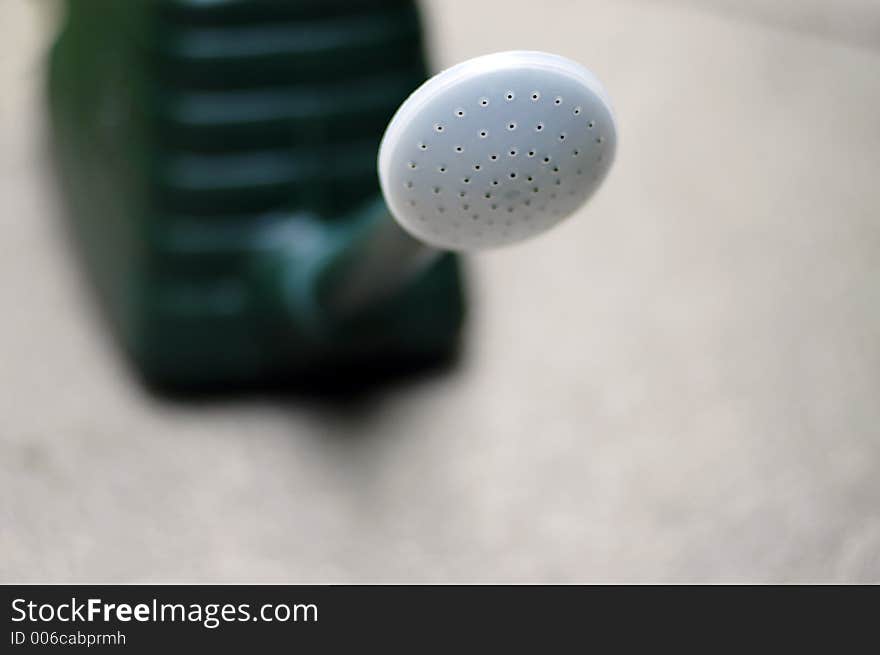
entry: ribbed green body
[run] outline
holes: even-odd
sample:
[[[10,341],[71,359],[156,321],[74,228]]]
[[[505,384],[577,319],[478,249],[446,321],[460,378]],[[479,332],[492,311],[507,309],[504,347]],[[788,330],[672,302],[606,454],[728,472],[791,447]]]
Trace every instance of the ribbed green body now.
[[[457,259],[446,255],[399,294],[345,322],[313,328],[314,318],[292,300],[290,292],[327,252],[344,249],[371,219],[363,208],[377,197],[376,150],[385,126],[399,103],[425,78],[425,67],[418,15],[411,1],[397,0],[68,0],[68,17],[51,53],[49,92],[56,159],[78,245],[116,331],[141,371],[152,381],[175,386],[198,387],[288,379],[371,363],[396,365],[442,357],[455,350],[462,321],[463,303]]]

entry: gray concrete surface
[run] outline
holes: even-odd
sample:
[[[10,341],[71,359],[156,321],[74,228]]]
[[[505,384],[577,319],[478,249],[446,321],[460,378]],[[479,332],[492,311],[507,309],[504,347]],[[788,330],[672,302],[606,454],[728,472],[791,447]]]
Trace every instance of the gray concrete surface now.
[[[0,158],[3,236],[0,247],[0,511],[0,581],[880,581],[880,183],[880,51],[866,34],[880,19],[880,6],[872,2],[705,2],[435,0],[428,5],[438,66],[502,48],[542,48],[572,57],[597,70],[617,103],[622,140],[616,171],[589,209],[542,240],[471,260],[473,316],[466,359],[454,372],[398,389],[345,413],[307,402],[260,397],[194,407],[151,400],[131,379],[92,312],[63,240],[40,148],[39,54],[46,37],[46,16],[26,0],[0,2]]]

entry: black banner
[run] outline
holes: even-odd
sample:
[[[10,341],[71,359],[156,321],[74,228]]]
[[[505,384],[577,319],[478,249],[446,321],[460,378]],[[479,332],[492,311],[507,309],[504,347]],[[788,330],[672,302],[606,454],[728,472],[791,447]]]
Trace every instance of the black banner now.
[[[645,640],[659,644],[693,644],[709,648],[723,644],[790,646],[796,641],[834,648],[872,636],[878,596],[877,587],[742,587],[416,586],[141,586],[0,586],[6,628],[0,652],[85,648],[118,649],[137,652],[185,649],[277,647],[317,649],[320,653],[349,647],[417,652],[429,648],[470,650],[479,644],[489,647],[525,647],[543,652],[610,644],[616,647],[644,646]]]

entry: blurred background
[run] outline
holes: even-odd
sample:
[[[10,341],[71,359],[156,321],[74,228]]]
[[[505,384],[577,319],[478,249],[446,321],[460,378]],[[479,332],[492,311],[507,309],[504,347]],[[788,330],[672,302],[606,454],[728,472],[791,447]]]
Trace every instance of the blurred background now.
[[[256,581],[325,582],[880,581],[880,228],[880,6],[871,0],[515,1],[422,1],[433,71],[473,56],[505,49],[545,49],[579,61],[599,74],[616,105],[621,141],[614,170],[593,203],[563,226],[536,241],[468,259],[469,318],[463,355],[456,366],[341,403],[292,393],[254,393],[211,400],[172,400],[147,393],[109,338],[63,232],[63,212],[47,157],[43,58],[56,26],[51,1],[5,0],[0,4],[0,145],[4,238],[0,240],[0,290],[6,319],[0,323],[0,582]]]

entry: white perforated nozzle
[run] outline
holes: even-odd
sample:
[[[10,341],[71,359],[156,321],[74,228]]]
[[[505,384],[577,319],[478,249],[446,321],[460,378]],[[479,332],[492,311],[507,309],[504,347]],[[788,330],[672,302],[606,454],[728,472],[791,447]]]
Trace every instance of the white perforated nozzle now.
[[[378,167],[383,194],[392,215],[405,230],[422,241],[439,248],[453,250],[476,250],[514,243],[546,231],[584,205],[604,179],[614,159],[617,132],[608,96],[594,75],[575,62],[556,55],[527,51],[513,51],[478,57],[441,72],[420,86],[400,107],[387,128],[379,150]]]

